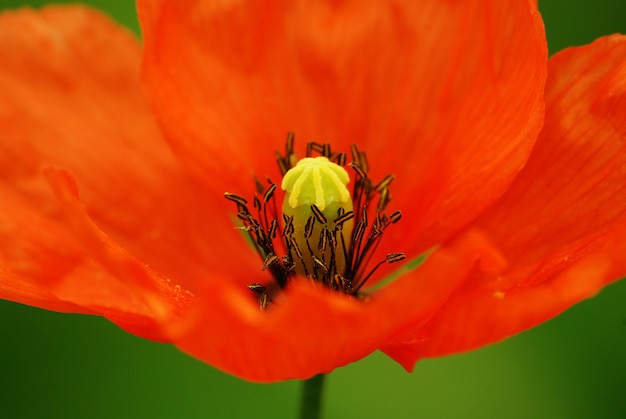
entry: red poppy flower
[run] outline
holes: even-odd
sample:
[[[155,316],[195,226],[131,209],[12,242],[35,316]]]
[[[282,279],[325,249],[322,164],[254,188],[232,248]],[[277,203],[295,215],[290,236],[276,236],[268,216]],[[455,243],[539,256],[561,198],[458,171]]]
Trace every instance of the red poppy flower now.
[[[103,315],[127,331],[149,339],[173,342],[182,350],[238,377],[262,382],[309,377],[359,359],[379,348],[410,370],[418,359],[469,350],[497,341],[545,321],[625,274],[626,202],[622,197],[626,178],[625,37],[613,36],[555,55],[548,63],[543,26],[535,1],[274,1],[176,2],[138,1],[145,45],[95,11],[79,6],[48,7],[38,11],[22,10],[0,14],[0,176],[0,294],[2,298],[52,310]],[[377,254],[398,250],[412,258],[434,249],[420,268],[399,267],[395,281],[359,299],[301,278],[294,279],[269,310],[261,311],[247,284],[272,280],[256,254],[234,227],[235,208],[223,198],[224,191],[253,195],[253,175],[279,178],[273,151],[281,148],[288,130],[304,140],[330,142],[335,150],[347,151],[352,143],[368,153],[372,178],[395,174],[390,206],[403,212],[401,224],[386,231]],[[378,280],[390,274],[395,265],[380,268]]]

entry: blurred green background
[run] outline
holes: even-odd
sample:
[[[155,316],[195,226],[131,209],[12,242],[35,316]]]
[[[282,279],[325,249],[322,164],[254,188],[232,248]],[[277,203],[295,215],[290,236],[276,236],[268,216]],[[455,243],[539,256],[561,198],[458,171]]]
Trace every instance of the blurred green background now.
[[[556,319],[502,343],[472,353],[420,362],[411,375],[384,356],[377,353],[362,361],[337,370],[330,376],[325,392],[325,418],[551,418],[626,418],[626,281],[609,287],[598,296],[575,307]],[[299,382],[288,382],[272,385],[253,385],[226,375],[179,352],[173,347],[142,340],[125,333],[101,318],[53,313],[0,300],[0,418],[293,418],[297,407]],[[626,2],[622,0],[543,0],[540,4],[546,24],[551,53],[567,46],[587,43],[601,35],[617,32],[626,33]],[[122,23],[138,32],[132,1],[94,1],[87,2],[105,10]],[[37,6],[46,2],[0,0],[0,9],[27,4]]]

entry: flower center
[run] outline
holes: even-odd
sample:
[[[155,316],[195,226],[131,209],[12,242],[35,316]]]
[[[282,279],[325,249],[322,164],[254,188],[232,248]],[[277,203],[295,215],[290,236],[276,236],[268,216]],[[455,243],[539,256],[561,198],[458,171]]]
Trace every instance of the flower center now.
[[[362,297],[361,288],[382,264],[398,262],[406,258],[403,253],[389,253],[368,271],[367,266],[387,227],[398,222],[402,216],[399,210],[387,216],[385,210],[390,198],[388,188],[394,177],[388,174],[381,182],[375,184],[367,177],[368,167],[366,156],[353,145],[350,149],[353,161],[348,165],[354,170],[354,182],[351,192],[347,186],[350,182],[350,176],[344,168],[346,164],[346,153],[332,153],[329,144],[307,143],[306,157],[294,164],[297,160],[293,149],[294,137],[291,132],[287,138],[285,156],[276,153],[276,158],[282,177],[281,187],[285,192],[281,216],[279,216],[275,200],[276,184],[267,178],[267,187],[256,179],[257,189],[253,200],[254,214],[249,210],[247,200],[239,195],[225,193],[225,197],[237,205],[238,217],[256,250],[263,260],[262,270],[269,270],[276,284],[263,285],[259,283],[248,284],[249,289],[257,295],[260,309],[264,310],[270,303],[276,287],[283,289],[293,277],[300,275],[318,282],[334,290],[356,297]]]
[[[345,274],[347,253],[337,250],[337,238],[342,239],[341,250],[345,250],[345,237],[350,238],[353,230],[353,204],[347,185],[351,179],[344,168],[323,157],[308,157],[301,160],[284,175],[281,187],[286,193],[283,204],[283,215],[288,217],[295,232],[303,232],[293,236],[293,247],[303,250],[311,256],[310,261],[303,257],[295,260],[295,273],[309,277],[312,273],[316,277],[320,276],[315,270],[326,268],[335,274]],[[334,220],[344,214],[351,214],[339,222],[340,226],[336,231],[330,231],[328,220]]]

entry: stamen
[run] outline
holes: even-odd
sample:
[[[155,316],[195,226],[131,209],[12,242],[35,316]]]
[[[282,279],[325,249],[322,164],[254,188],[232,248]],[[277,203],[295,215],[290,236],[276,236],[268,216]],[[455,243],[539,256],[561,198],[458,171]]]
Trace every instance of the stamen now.
[[[332,161],[338,165],[343,167],[344,165],[345,167],[347,157],[345,153],[338,153],[330,160]]]
[[[262,207],[261,202],[257,195],[255,194],[253,198],[253,205],[256,210],[257,208],[257,211],[260,211]]]
[[[377,207],[378,212],[379,211],[383,211],[386,207],[389,202],[390,198],[390,196],[387,188],[385,188],[380,191],[380,195]]]
[[[343,223],[350,220],[354,218],[354,213],[353,211],[349,211],[334,220],[335,225],[339,231],[342,230]]]
[[[248,284],[248,288],[257,295],[259,304],[259,309],[262,311],[268,306],[271,301],[271,298],[267,292],[266,287],[258,283],[252,283]]]
[[[279,261],[279,259],[276,255],[272,254],[269,254],[265,259],[264,263],[262,267],[262,270],[266,270],[269,267],[273,265]]]
[[[290,236],[292,235],[294,231],[293,222],[293,216],[289,216],[285,214],[283,214],[283,220],[285,224],[284,227],[283,236]]]
[[[317,220],[320,224],[324,225],[328,222],[326,218],[320,209],[314,204],[312,205],[311,206],[311,210]]]
[[[360,179],[364,179],[367,178],[367,173],[362,169],[360,165],[355,162],[351,162],[353,163],[350,163],[350,167],[353,168],[356,173],[359,177]]]
[[[351,152],[353,159],[354,162],[361,167],[364,172],[368,172],[369,171],[369,167],[365,153],[359,151],[356,145],[352,143],[351,148]]]
[[[331,155],[330,148],[330,144],[326,143],[323,144],[322,152],[322,156],[326,157],[326,158],[330,159]]]
[[[325,272],[323,273],[328,273],[328,269],[322,260],[317,257],[314,255],[312,255],[312,259],[315,265],[320,268]]]
[[[281,177],[285,175],[289,169],[289,168],[288,164],[278,152],[275,152],[275,159],[279,168],[279,170],[281,174]]]
[[[276,219],[273,219],[270,224],[270,227],[268,231],[268,234],[271,239],[275,239],[276,237],[276,232],[278,225],[278,223]]]
[[[247,200],[244,198],[240,196],[230,193],[224,193],[225,198],[238,204],[244,207],[247,205]]]
[[[323,255],[326,250],[327,246],[327,230],[325,226],[323,231],[320,235],[318,245],[318,251],[320,251]]]
[[[389,218],[389,222],[393,224],[397,223],[401,219],[402,215],[400,211],[396,211],[390,215]]]
[[[406,257],[404,253],[391,253],[386,255],[386,257],[377,264],[359,284],[354,290],[353,293],[356,294],[373,274],[377,269],[385,263],[390,263],[388,264],[396,263],[405,259]]]
[[[384,189],[385,189],[392,183],[395,178],[393,175],[387,175],[382,181],[377,184],[374,188],[375,191],[380,192]]]
[[[287,286],[289,280],[297,275],[307,277],[337,291],[359,298],[363,296],[360,289],[384,263],[396,263],[405,259],[404,253],[389,253],[370,270],[366,271],[387,227],[398,222],[402,218],[399,210],[388,216],[384,211],[390,200],[389,186],[394,180],[393,175],[388,175],[374,185],[368,174],[369,166],[366,155],[354,145],[350,149],[353,161],[349,165],[353,170],[354,183],[350,191],[347,187],[351,177],[345,169],[347,154],[332,151],[329,143],[308,143],[306,147],[306,157],[296,163],[293,133],[288,133],[285,146],[285,155],[275,152],[275,158],[280,172],[283,176],[281,187],[285,192],[281,215],[276,204],[277,184],[266,178],[267,186],[255,177],[255,191],[252,203],[256,216],[249,211],[247,200],[241,196],[225,192],[225,198],[237,205],[237,218],[242,224],[239,229],[248,235],[262,261],[261,270],[270,272],[278,287],[270,287],[254,282],[247,286],[256,296],[261,310],[265,310],[272,301],[272,295]]]
[[[255,175],[254,178],[256,190],[257,193],[262,194],[264,193],[265,189],[264,185],[261,182]]]
[[[313,230],[315,222],[315,217],[311,216],[312,217],[309,217],[305,226],[304,234],[304,238],[306,239],[310,238],[313,232]]]
[[[295,134],[292,132],[288,132],[286,142],[286,146],[285,150],[288,157],[294,155],[294,153],[293,148],[295,140]]]
[[[277,187],[276,184],[274,184],[272,183],[269,188],[268,188],[264,194],[263,199],[265,203],[268,203],[273,196],[274,193]]]

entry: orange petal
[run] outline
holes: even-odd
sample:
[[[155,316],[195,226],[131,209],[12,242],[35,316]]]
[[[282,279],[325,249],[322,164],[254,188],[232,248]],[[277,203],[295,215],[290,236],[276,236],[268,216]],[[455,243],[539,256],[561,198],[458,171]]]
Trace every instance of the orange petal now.
[[[135,281],[153,275],[95,227],[77,203],[71,200],[73,181],[50,172],[50,177],[68,212],[73,208],[74,227],[82,225],[83,238],[92,237],[91,248],[87,249],[67,231],[62,213],[41,171],[49,164],[73,168],[88,186],[86,193],[90,213],[114,235],[140,250],[152,265],[171,267],[182,258],[180,273],[193,272],[188,257],[201,254],[191,245],[199,241],[195,231],[207,232],[206,223],[197,222],[204,209],[197,206],[190,217],[182,217],[177,204],[203,202],[192,198],[180,169],[159,134],[142,97],[138,80],[139,46],[136,39],[100,13],[81,6],[46,7],[38,11],[25,9],[0,14],[0,118],[3,140],[0,144],[0,244],[0,297],[55,310],[98,314],[107,317],[125,329],[151,339],[166,340],[159,323],[164,316],[156,307],[154,294],[163,293],[173,318],[182,309],[176,302],[184,305],[189,297],[168,284],[150,294],[123,280],[125,275]],[[114,272],[110,260],[101,259],[105,267],[92,258],[91,252],[107,244],[110,257],[120,265]],[[166,230],[160,237],[153,237],[156,228]],[[214,254],[213,250],[204,242],[205,253]],[[163,211],[153,211],[157,203]]]
[[[146,265],[138,260],[121,247],[97,227],[85,212],[78,198],[78,190],[75,179],[66,172],[48,169],[46,176],[67,218],[70,229],[89,256],[100,263],[103,271],[113,276],[105,281],[97,281],[97,277],[80,284],[60,285],[56,288],[64,288],[72,297],[69,301],[88,307],[101,300],[104,307],[99,314],[104,316],[135,334],[152,339],[159,340],[168,339],[162,331],[162,324],[168,322],[176,322],[186,311],[192,299],[192,295],[170,280],[159,276]]]
[[[409,369],[419,357],[441,355],[468,350],[494,342],[534,326],[558,314],[577,302],[595,294],[606,284],[626,275],[626,199],[626,82],[626,37],[617,35],[601,39],[588,46],[566,50],[551,58],[546,100],[546,125],[528,163],[508,193],[476,223],[508,259],[509,267],[501,276],[475,275],[440,311],[429,324],[395,340],[383,349]]]
[[[534,3],[514,0],[443,2],[437,0],[411,1],[233,1],[217,2],[154,0],[137,2],[145,38],[144,75],[148,95],[169,140],[189,168],[206,183],[207,193],[216,197],[227,188],[231,192],[251,190],[250,174],[277,176],[272,150],[281,149],[287,131],[293,130],[302,141],[327,141],[346,150],[350,142],[369,152],[370,165],[377,179],[391,171],[398,175],[393,202],[407,214],[413,228],[394,237],[397,242],[413,246],[415,255],[438,242],[475,216],[504,191],[524,163],[540,128],[543,115],[543,87],[546,71],[546,47],[542,23]]]
[[[54,294],[54,288],[65,279],[84,274],[97,274],[100,269],[90,264],[89,259],[66,231],[40,211],[29,207],[13,188],[0,183],[0,244],[0,297],[6,299],[43,308],[69,312],[90,312],[86,308],[82,309],[71,301],[64,301]]]
[[[0,119],[3,140],[0,144],[0,179],[20,193],[34,207],[52,211],[55,206],[41,172],[46,167],[61,167],[73,172],[82,186],[83,200],[95,222],[116,240],[155,269],[168,275],[177,275],[189,288],[211,271],[221,269],[241,274],[245,268],[258,267],[253,261],[231,267],[223,263],[237,247],[245,249],[244,241],[234,233],[231,221],[220,211],[221,220],[213,215],[215,199],[189,181],[161,135],[144,100],[139,80],[140,46],[136,38],[100,13],[82,6],[52,6],[36,11],[25,9],[0,14]]]
[[[337,367],[357,360],[377,349],[380,345],[412,324],[425,322],[467,275],[469,271],[479,259],[491,267],[496,263],[489,247],[474,234],[468,234],[457,241],[436,251],[421,268],[400,278],[390,286],[368,296],[367,300],[360,301],[332,291],[303,279],[294,283],[284,294],[276,297],[268,309],[261,313],[251,294],[218,278],[207,279],[211,285],[208,292],[202,295],[195,314],[188,317],[188,324],[176,325],[170,332],[181,349],[220,369],[251,381],[270,382],[288,379],[304,379],[321,372],[329,372]]]
[[[110,319],[126,330],[141,336],[157,340],[166,340],[141,297],[136,296],[128,286],[110,274],[92,258],[67,230],[60,220],[47,214],[48,208],[34,208],[13,189],[4,185],[0,185],[0,239],[3,244],[0,253],[0,298],[51,310],[101,315]]]
[[[28,278],[21,277],[11,272],[0,266],[0,299],[7,300],[38,307],[43,309],[61,312],[65,312],[89,314],[95,314],[86,308],[77,305],[60,299],[50,291],[42,287],[29,281]]]

